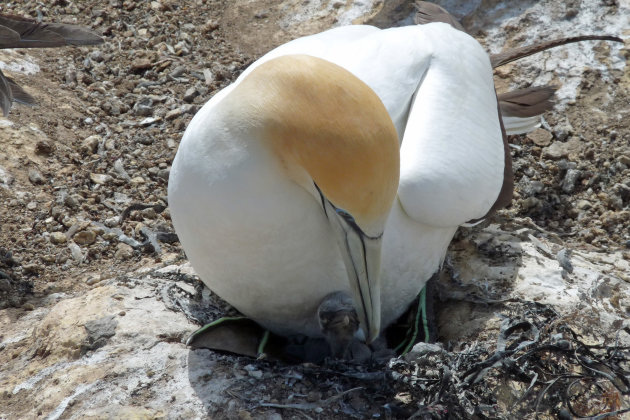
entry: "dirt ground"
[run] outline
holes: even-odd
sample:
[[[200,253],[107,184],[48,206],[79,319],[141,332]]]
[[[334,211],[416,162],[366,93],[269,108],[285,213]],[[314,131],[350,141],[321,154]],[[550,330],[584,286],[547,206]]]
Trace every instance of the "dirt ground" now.
[[[157,256],[145,242],[151,233],[173,232],[165,197],[169,171],[179,141],[191,117],[213,94],[233,81],[245,67],[265,51],[300,34],[313,33],[334,23],[324,18],[299,30],[271,24],[286,13],[269,0],[254,1],[238,7],[234,2],[218,0],[182,2],[168,0],[145,2],[122,0],[69,2],[64,0],[45,2],[27,0],[0,5],[0,12],[35,17],[40,13],[44,20],[87,25],[104,35],[105,43],[96,47],[28,51],[42,70],[32,75],[6,71],[39,102],[35,107],[15,105],[6,121],[0,120],[0,180],[0,309],[11,308],[11,316],[18,318],[42,304],[43,298],[54,293],[78,294],[97,282],[146,265],[183,262],[186,258],[178,242],[159,242],[162,251]],[[499,220],[522,218],[557,236],[574,249],[593,250],[604,253],[621,250],[630,258],[630,74],[627,69],[603,78],[597,70],[587,70],[577,96],[562,112],[551,112],[544,116],[548,126],[527,136],[511,137],[517,188],[514,204],[499,214]],[[498,91],[506,90],[516,71],[524,81],[523,71],[508,65],[496,73]],[[605,61],[610,49],[605,43],[595,43],[595,56]],[[135,203],[148,204],[147,208],[131,211],[121,223],[122,212]],[[22,57],[22,52],[0,53],[3,62]],[[123,244],[111,229],[121,229],[131,240]],[[551,140],[559,140],[561,147],[550,151]],[[366,402],[355,396],[357,407]],[[379,390],[375,384],[374,394],[378,400]],[[476,34],[483,43],[484,32]],[[97,229],[92,221],[103,225]]]

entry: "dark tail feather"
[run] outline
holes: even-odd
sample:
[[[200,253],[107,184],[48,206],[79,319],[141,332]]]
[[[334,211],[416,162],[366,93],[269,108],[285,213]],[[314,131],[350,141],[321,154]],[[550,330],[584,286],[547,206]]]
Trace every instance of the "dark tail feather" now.
[[[414,24],[425,24],[435,22],[439,22],[448,23],[456,29],[466,32],[462,25],[456,18],[443,8],[436,4],[423,1],[416,1],[415,5],[417,12],[414,18]]]
[[[68,45],[95,45],[103,42],[102,38],[95,33],[88,29],[80,26],[64,24],[44,24],[14,16],[0,15],[0,49],[9,48],[39,48],[58,47]]]
[[[539,87],[531,87],[504,93],[498,95],[499,104],[502,116],[507,116],[523,118],[532,117],[543,113],[552,109],[554,104],[552,98],[557,88],[550,86],[541,86]]]
[[[9,45],[13,44],[18,43],[20,39],[20,34],[6,26],[0,26],[0,46],[5,45]]]
[[[495,68],[511,62],[555,47],[578,42],[590,40],[601,40],[617,42],[624,42],[621,38],[613,36],[601,35],[587,35],[583,36],[579,36],[563,38],[547,41],[532,45],[523,47],[516,48],[497,54],[490,55],[492,67]]]
[[[5,76],[9,84],[11,90],[12,96],[13,101],[23,104],[30,105],[34,105],[36,101],[33,97],[29,94],[11,78]]]
[[[8,116],[12,101],[12,91],[9,82],[0,69],[0,108],[2,111],[4,117]]]

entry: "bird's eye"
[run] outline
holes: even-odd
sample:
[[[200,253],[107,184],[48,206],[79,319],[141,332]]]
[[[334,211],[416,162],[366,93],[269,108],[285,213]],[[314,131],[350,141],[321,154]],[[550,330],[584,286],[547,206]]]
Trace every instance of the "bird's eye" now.
[[[339,208],[335,208],[336,212],[342,217],[350,224],[356,224],[354,217],[351,214],[344,210]]]

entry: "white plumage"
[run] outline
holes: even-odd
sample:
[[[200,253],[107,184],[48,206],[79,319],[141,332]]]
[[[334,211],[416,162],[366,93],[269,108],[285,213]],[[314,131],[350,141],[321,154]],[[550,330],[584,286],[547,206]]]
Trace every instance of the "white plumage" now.
[[[280,56],[302,54],[318,57],[343,67],[368,85],[382,101],[397,130],[400,143],[400,176],[398,194],[385,225],[381,261],[381,330],[404,312],[428,280],[440,267],[448,245],[459,225],[486,215],[497,199],[503,183],[505,157],[490,62],[487,54],[473,38],[441,22],[424,25],[382,30],[368,26],[341,27],[290,42],[275,49],[252,64],[233,84],[217,94],[199,111],[186,131],[173,165],[169,185],[169,202],[174,225],[189,259],[204,282],[214,291],[242,312],[277,333],[320,335],[315,315],[317,306],[328,293],[350,289],[344,264],[321,206],[312,192],[286,178],[281,169],[273,165],[269,150],[249,144],[222,127],[224,115],[216,112],[221,102],[261,64]],[[239,182],[221,183],[226,177]]]

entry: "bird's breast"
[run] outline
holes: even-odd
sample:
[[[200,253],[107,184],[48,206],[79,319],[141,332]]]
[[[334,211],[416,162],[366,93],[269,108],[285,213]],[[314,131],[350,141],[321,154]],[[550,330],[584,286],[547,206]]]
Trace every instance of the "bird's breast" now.
[[[348,289],[346,274],[327,220],[319,204],[309,192],[288,178],[284,165],[259,143],[249,141],[246,146],[238,147],[215,135],[214,139],[205,137],[201,143],[192,137],[185,137],[173,165],[172,178],[169,184],[169,201],[173,223],[187,255],[201,278],[208,287],[243,313],[276,332],[284,334],[299,333],[319,334],[319,328],[314,317],[318,305],[325,296],[334,291]]]

